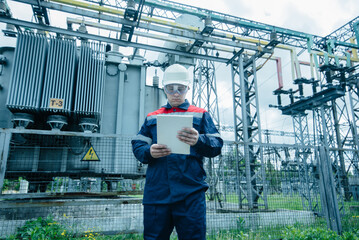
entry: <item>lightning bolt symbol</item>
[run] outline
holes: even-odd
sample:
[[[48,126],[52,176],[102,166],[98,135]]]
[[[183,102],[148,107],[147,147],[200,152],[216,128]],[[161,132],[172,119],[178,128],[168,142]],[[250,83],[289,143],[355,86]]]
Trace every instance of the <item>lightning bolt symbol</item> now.
[[[91,157],[92,160],[93,158],[93,150],[91,148],[89,154]]]

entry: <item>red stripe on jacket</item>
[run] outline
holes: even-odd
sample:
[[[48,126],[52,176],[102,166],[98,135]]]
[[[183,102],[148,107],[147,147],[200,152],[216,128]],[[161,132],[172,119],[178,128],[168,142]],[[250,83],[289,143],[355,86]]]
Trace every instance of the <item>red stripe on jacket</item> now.
[[[147,117],[160,114],[167,114],[175,112],[194,112],[201,113],[208,112],[205,109],[201,108],[191,105],[190,105],[188,109],[186,110],[179,108],[176,107],[172,108],[168,108],[162,107],[159,109],[155,111],[148,114]]]

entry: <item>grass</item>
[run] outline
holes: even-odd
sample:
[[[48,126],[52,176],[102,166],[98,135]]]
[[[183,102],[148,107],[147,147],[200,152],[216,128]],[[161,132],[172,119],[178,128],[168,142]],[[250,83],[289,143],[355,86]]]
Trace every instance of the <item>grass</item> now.
[[[303,210],[302,201],[300,197],[301,196],[296,195],[292,196],[274,195],[268,195],[267,198],[268,208],[271,209],[278,209],[297,210]],[[260,198],[259,203],[263,203],[265,202],[261,199]]]
[[[273,194],[272,195],[268,195],[267,198],[268,208],[272,210],[280,209],[293,210],[307,210],[303,208],[302,202],[302,198],[297,194],[295,194],[291,196],[287,195]],[[353,201],[353,199],[350,200],[352,201],[345,201],[344,204],[344,208],[346,213],[350,213],[350,207],[353,206],[358,206],[359,210],[359,201]],[[226,196],[226,200],[225,202],[238,204],[238,195],[234,194],[229,194]],[[265,202],[260,198],[258,202],[259,204],[263,204]],[[244,204],[248,203],[247,199],[244,199],[243,204]],[[317,204],[321,207],[321,201]],[[359,215],[359,211],[358,211],[358,215]]]
[[[280,209],[295,210],[303,210],[302,201],[300,196],[299,195],[287,196],[276,194],[274,195],[268,195],[267,198],[268,208],[272,210]],[[232,203],[237,203],[238,205],[238,195],[232,194],[228,194],[225,202]],[[264,201],[260,198],[258,202],[260,204],[264,204]],[[244,204],[248,203],[247,199],[244,199],[243,204]]]
[[[299,195],[287,196],[276,194],[274,195],[268,195],[267,198],[268,208],[273,210],[277,209],[298,210],[303,210],[302,201],[300,196]],[[237,203],[238,205],[238,195],[234,194],[228,194],[226,197],[226,201],[224,202],[233,203]],[[142,199],[144,195],[131,195],[127,197],[133,197]],[[258,203],[262,204],[265,202],[261,199],[259,199]],[[242,202],[244,203],[244,204],[249,202],[246,199]],[[350,205],[356,205],[354,204],[356,203],[352,204]],[[208,197],[207,195],[207,199],[208,201]]]

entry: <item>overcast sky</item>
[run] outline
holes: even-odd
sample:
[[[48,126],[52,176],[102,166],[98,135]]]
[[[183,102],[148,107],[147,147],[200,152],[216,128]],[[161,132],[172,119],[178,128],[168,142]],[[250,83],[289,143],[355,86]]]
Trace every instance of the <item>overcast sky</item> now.
[[[326,36],[346,23],[359,15],[359,0],[254,0],[178,0],[176,2],[212,10],[223,13],[271,25],[322,36]],[[268,108],[268,104],[276,104],[276,100],[272,93],[278,86],[274,62],[269,62],[258,74],[258,82],[261,90],[260,94],[262,127],[278,130],[286,130],[290,131],[287,126],[291,125],[291,118],[286,116],[282,116],[278,110]],[[231,81],[230,69],[223,64],[217,64],[216,69],[218,74],[217,77],[220,113],[221,123],[225,125],[233,125]],[[19,18],[29,20],[33,19],[29,5],[20,4],[12,1],[7,1],[15,18]],[[285,85],[293,81],[290,74],[290,62],[289,57],[284,54],[282,64]],[[65,19],[58,16],[50,15],[50,21],[53,25],[65,27]],[[2,31],[0,34],[0,45],[14,45],[14,39],[9,39],[3,36]],[[2,29],[5,25],[0,23]],[[311,76],[303,76],[309,78]]]

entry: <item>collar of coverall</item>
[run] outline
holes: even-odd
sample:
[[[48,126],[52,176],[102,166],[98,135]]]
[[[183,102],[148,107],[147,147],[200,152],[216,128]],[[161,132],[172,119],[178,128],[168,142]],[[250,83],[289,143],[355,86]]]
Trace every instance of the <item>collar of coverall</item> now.
[[[190,105],[187,99],[184,100],[186,101],[177,107],[178,108],[185,110],[189,110],[188,109]],[[168,101],[167,104],[161,107],[163,107],[167,109],[171,109],[172,107]]]

